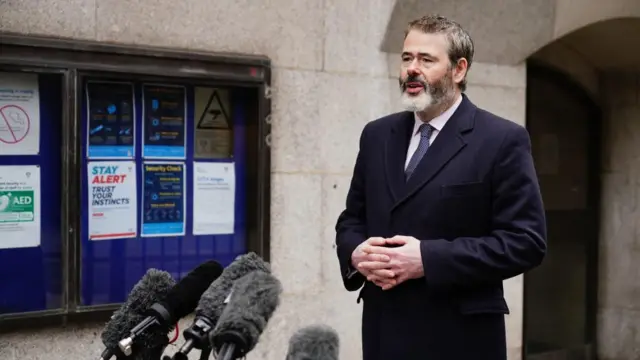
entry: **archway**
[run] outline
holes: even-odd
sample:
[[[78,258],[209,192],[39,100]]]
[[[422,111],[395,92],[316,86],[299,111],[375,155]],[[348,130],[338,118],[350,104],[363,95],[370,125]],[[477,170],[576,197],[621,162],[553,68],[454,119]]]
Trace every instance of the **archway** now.
[[[554,359],[634,359],[640,357],[640,287],[637,264],[640,260],[640,234],[636,225],[640,216],[640,146],[640,51],[640,39],[630,35],[640,33],[640,18],[620,18],[595,23],[574,31],[546,46],[531,56],[528,65],[527,127],[530,131],[547,211],[549,256],[543,265],[525,276],[523,352],[525,359],[548,359],[545,354],[554,354]],[[547,133],[551,130],[564,132],[554,138]],[[573,160],[563,163],[562,156]]]
[[[600,187],[599,183],[601,118],[600,110],[585,90],[562,72],[531,60],[528,64],[527,85],[527,127],[531,136],[532,149],[545,205],[548,233],[548,255],[541,266],[526,274],[524,280],[524,324],[523,355],[526,360],[560,359],[590,359],[595,355],[597,304],[597,252]]]
[[[470,32],[476,44],[476,52],[474,61],[493,64],[514,65],[525,61],[529,56],[545,46],[568,35],[597,23],[624,18],[640,18],[640,2],[636,0],[540,0],[536,1],[524,0],[515,0],[495,2],[472,0],[442,1],[434,0],[395,0],[394,6],[386,26],[386,30],[380,45],[380,50],[391,53],[400,53],[403,33],[408,22],[423,14],[441,14],[457,21]],[[630,32],[624,39],[633,41]],[[583,32],[582,35],[592,36]],[[602,32],[596,29],[594,33]]]

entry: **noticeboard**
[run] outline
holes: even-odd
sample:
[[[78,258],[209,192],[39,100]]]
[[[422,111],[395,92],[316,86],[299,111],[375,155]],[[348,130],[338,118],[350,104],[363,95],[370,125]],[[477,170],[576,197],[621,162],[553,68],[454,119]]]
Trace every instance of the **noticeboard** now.
[[[225,156],[196,157],[198,126],[210,115],[211,105],[200,103],[195,96],[196,87],[186,82],[149,83],[142,81],[132,81],[121,87],[134,89],[130,97],[112,99],[87,96],[82,108],[83,133],[88,135],[83,141],[83,175],[81,193],[82,230],[81,235],[81,306],[92,306],[122,302],[131,288],[150,267],[166,270],[177,278],[206,260],[214,259],[225,265],[247,250],[245,208],[246,189],[245,136],[244,132],[246,99],[242,89],[223,89],[227,94],[226,125],[233,124],[233,141],[225,141],[235,145]],[[91,159],[91,136],[99,129],[106,130],[114,138],[111,143],[124,143],[116,137],[132,128],[136,137],[125,143],[134,144],[132,157],[125,156],[120,160]],[[87,77],[84,81],[87,93],[97,84],[107,84],[111,81]],[[102,115],[111,111],[115,119],[121,119],[121,112],[131,116],[132,121],[124,123],[115,121],[109,126],[109,118]],[[216,165],[228,168],[226,173],[234,175],[223,179],[224,170],[218,170]],[[201,173],[213,167],[209,173]],[[210,199],[204,202],[195,199]]]
[[[0,173],[0,268],[4,281],[0,283],[0,321],[4,329],[60,323],[109,314],[150,267],[168,270],[177,280],[203,261],[214,259],[226,266],[239,254],[253,250],[269,261],[269,162],[270,61],[262,56],[199,53],[4,33],[0,41]]]

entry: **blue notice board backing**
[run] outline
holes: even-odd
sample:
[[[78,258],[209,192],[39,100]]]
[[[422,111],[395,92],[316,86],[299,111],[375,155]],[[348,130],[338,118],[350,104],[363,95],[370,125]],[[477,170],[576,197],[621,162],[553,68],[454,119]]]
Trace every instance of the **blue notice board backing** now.
[[[238,255],[246,252],[246,136],[246,102],[248,98],[243,89],[229,88],[229,101],[233,133],[232,144],[233,158],[209,160],[197,158],[198,162],[223,162],[234,161],[235,171],[235,216],[234,233],[229,235],[213,235],[193,236],[193,193],[194,129],[196,125],[194,121],[195,104],[194,87],[186,83],[175,82],[165,84],[182,86],[185,90],[186,118],[185,132],[186,136],[185,159],[179,159],[183,154],[168,145],[162,150],[175,158],[171,159],[143,158],[143,136],[156,139],[161,143],[180,145],[181,141],[164,141],[161,133],[153,137],[144,126],[143,115],[144,111],[143,88],[144,82],[132,82],[134,96],[132,111],[134,126],[130,133],[134,138],[116,141],[113,145],[134,144],[134,159],[114,159],[113,161],[135,161],[137,182],[137,238],[102,240],[89,240],[88,227],[89,202],[88,193],[87,159],[89,130],[88,121],[88,99],[84,92],[82,107],[82,140],[81,231],[81,305],[88,306],[123,302],[131,289],[149,268],[165,269],[177,280],[201,263],[213,259],[226,266]],[[143,195],[143,163],[152,162],[183,163],[185,167],[186,209],[185,236],[140,237],[141,231]],[[86,92],[87,81],[100,81],[95,79],[84,79],[83,88]],[[127,122],[125,118],[117,120],[123,123]],[[152,108],[157,104],[149,104]]]
[[[62,101],[62,76],[58,74],[38,74],[38,80],[40,123],[40,150],[38,155],[20,155],[0,156],[0,166],[15,165],[36,165],[40,166],[41,214],[41,231],[40,246],[34,247],[7,249],[0,249],[0,314],[29,312],[43,310],[61,309],[62,305],[61,227],[62,192],[61,177]]]

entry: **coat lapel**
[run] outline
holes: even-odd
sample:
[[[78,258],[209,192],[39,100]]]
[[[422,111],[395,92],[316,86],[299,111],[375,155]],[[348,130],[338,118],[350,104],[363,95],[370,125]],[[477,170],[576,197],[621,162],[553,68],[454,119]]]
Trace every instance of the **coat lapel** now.
[[[473,128],[474,118],[476,108],[464,94],[462,101],[458,108],[447,122],[435,139],[409,179],[404,185],[402,195],[397,200],[393,208],[395,208],[412,196],[436,176],[439,171],[460,151],[467,145],[463,134],[469,131]],[[400,174],[404,180],[404,173],[401,168]],[[402,164],[404,164],[404,157]]]
[[[414,114],[408,111],[401,113],[399,118],[394,124],[385,145],[385,172],[389,189],[395,202],[402,196],[405,191],[406,183],[404,175],[404,166],[408,147],[415,120]]]

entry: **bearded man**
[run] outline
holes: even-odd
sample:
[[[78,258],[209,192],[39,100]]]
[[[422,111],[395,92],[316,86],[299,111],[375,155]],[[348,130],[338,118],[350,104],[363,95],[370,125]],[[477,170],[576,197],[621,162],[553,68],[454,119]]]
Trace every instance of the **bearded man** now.
[[[510,312],[504,298],[502,281],[539,266],[546,253],[546,227],[542,200],[531,154],[530,139],[525,128],[475,106],[465,94],[467,72],[472,62],[474,47],[470,36],[457,23],[440,16],[426,16],[410,23],[405,35],[400,74],[400,87],[406,111],[389,115],[368,123],[362,131],[353,175],[344,210],[339,216],[336,226],[337,253],[346,289],[352,291],[360,290],[358,301],[363,300],[362,336],[364,360],[502,360],[507,359],[504,316]]]

